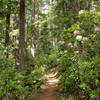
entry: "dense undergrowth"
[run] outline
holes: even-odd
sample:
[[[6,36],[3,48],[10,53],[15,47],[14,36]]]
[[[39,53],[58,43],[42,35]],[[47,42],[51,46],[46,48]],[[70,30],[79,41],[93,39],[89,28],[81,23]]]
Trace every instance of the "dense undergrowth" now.
[[[32,59],[32,58],[29,51],[27,50],[25,57],[25,69],[23,71],[19,69],[18,62],[16,64],[15,61],[14,56],[11,54],[13,50],[12,48],[10,52],[9,50],[9,58],[7,58],[4,51],[7,51],[1,43],[0,47],[4,48],[0,50],[0,100],[33,100],[34,98],[41,89],[41,87],[45,82],[47,79],[45,73],[49,71],[54,67],[52,66],[56,66],[56,62],[55,64],[56,59],[54,55],[55,55],[54,53],[51,55],[46,54],[42,53],[34,57],[34,59]]]
[[[65,32],[64,34],[61,41],[59,41],[58,46],[58,60],[57,58],[58,64],[58,75],[60,79],[59,86],[60,90],[64,92],[66,93],[64,94],[69,94],[73,96],[75,96],[73,100],[74,100],[76,96],[76,100],[89,100],[87,99],[94,100],[99,100],[100,98],[100,59],[100,51],[99,53],[100,48],[99,44],[100,42],[99,37],[100,39],[100,31],[99,24],[98,24],[100,20],[100,15],[99,13],[94,11],[90,12],[82,10],[81,10],[78,17],[79,18],[77,22],[70,27],[67,31],[68,31],[67,34]]]
[[[39,90],[41,89],[41,85],[45,83],[46,79],[45,73],[46,67],[43,65],[38,66],[36,63],[34,66],[27,66],[25,70],[23,71],[19,71],[18,66],[16,66],[15,67],[13,58],[7,58],[2,56],[2,58],[0,60],[0,100],[33,100],[33,99],[36,95]]]

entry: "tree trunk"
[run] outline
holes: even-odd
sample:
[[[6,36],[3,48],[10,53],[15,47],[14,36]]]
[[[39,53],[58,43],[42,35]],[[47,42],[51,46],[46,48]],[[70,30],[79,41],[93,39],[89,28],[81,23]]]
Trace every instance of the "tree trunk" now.
[[[8,46],[9,44],[9,38],[10,26],[10,20],[11,10],[11,6],[10,5],[11,1],[9,0],[8,4],[7,5],[6,20],[6,30],[5,41],[6,51],[7,49],[6,54],[7,59],[9,56]]]
[[[36,56],[35,55],[35,24],[34,26],[35,18],[35,0],[32,0],[32,8],[31,15],[32,13],[31,18],[31,23],[32,21],[31,30],[31,49],[30,47],[32,57]]]
[[[6,52],[6,56],[8,59],[9,54],[8,47],[9,41],[9,37],[10,25],[10,13],[8,12],[6,16],[6,32],[5,41],[5,45],[7,50]]]
[[[25,0],[20,0],[20,6],[19,19],[20,19],[19,24],[19,34],[20,32],[19,41],[19,60],[20,58],[19,64],[20,70],[24,70],[25,66],[24,56],[25,54]]]

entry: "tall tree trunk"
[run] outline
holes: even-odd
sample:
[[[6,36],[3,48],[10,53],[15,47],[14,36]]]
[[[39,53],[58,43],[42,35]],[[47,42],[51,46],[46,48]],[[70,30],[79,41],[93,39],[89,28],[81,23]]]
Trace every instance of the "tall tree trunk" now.
[[[7,59],[9,56],[8,46],[9,44],[9,38],[10,26],[10,18],[11,12],[11,8],[10,3],[11,5],[11,0],[9,0],[8,5],[7,3],[7,8],[6,21],[6,30],[5,41],[6,51],[7,49],[6,54]]]
[[[31,15],[32,13],[31,18],[31,23],[32,21],[31,30],[31,54],[33,58],[35,55],[35,28],[34,24],[35,20],[35,0],[32,0],[32,8]]]
[[[19,61],[20,59],[19,64],[20,70],[24,70],[25,66],[24,56],[25,54],[25,0],[20,0],[20,6],[19,19],[20,19],[19,24],[20,24],[19,27],[20,36],[19,37]]]
[[[7,49],[6,55],[7,59],[9,55],[8,47],[9,43],[9,37],[10,25],[10,12],[8,12],[6,16],[6,32],[5,41],[5,45]]]

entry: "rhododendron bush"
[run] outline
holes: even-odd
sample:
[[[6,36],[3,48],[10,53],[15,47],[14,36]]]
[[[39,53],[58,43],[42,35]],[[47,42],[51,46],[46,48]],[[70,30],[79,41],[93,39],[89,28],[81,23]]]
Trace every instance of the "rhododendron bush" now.
[[[63,34],[63,43],[60,43],[63,45],[58,45],[58,52],[64,52],[62,53],[58,53],[59,57],[58,63],[60,61],[58,70],[59,68],[58,74],[60,77],[60,79],[59,86],[62,91],[70,91],[74,89],[75,90],[84,92],[87,96],[94,100],[97,100],[100,96],[100,45],[99,47],[100,39],[100,14],[96,13],[92,13],[92,15],[89,11],[85,11],[81,10],[80,9],[77,22],[70,27],[68,28],[68,32]],[[66,39],[65,37],[66,35]]]

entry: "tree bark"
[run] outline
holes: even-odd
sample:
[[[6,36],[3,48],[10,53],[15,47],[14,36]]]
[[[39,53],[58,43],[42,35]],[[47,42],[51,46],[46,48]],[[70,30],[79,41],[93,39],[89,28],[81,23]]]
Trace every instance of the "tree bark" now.
[[[32,0],[32,8],[31,15],[32,13],[31,18],[31,23],[32,21],[31,30],[31,49],[30,47],[32,58],[34,58],[35,54],[35,24],[34,26],[35,18],[35,0]]]
[[[20,70],[24,70],[25,66],[24,56],[25,54],[25,0],[20,0],[20,5],[19,18],[19,34],[20,32],[19,41],[19,61],[20,59],[19,64]]]
[[[7,59],[9,56],[8,46],[9,44],[9,38],[10,26],[10,13],[8,12],[6,16],[6,30],[5,43],[6,48],[7,48],[6,55]]]

